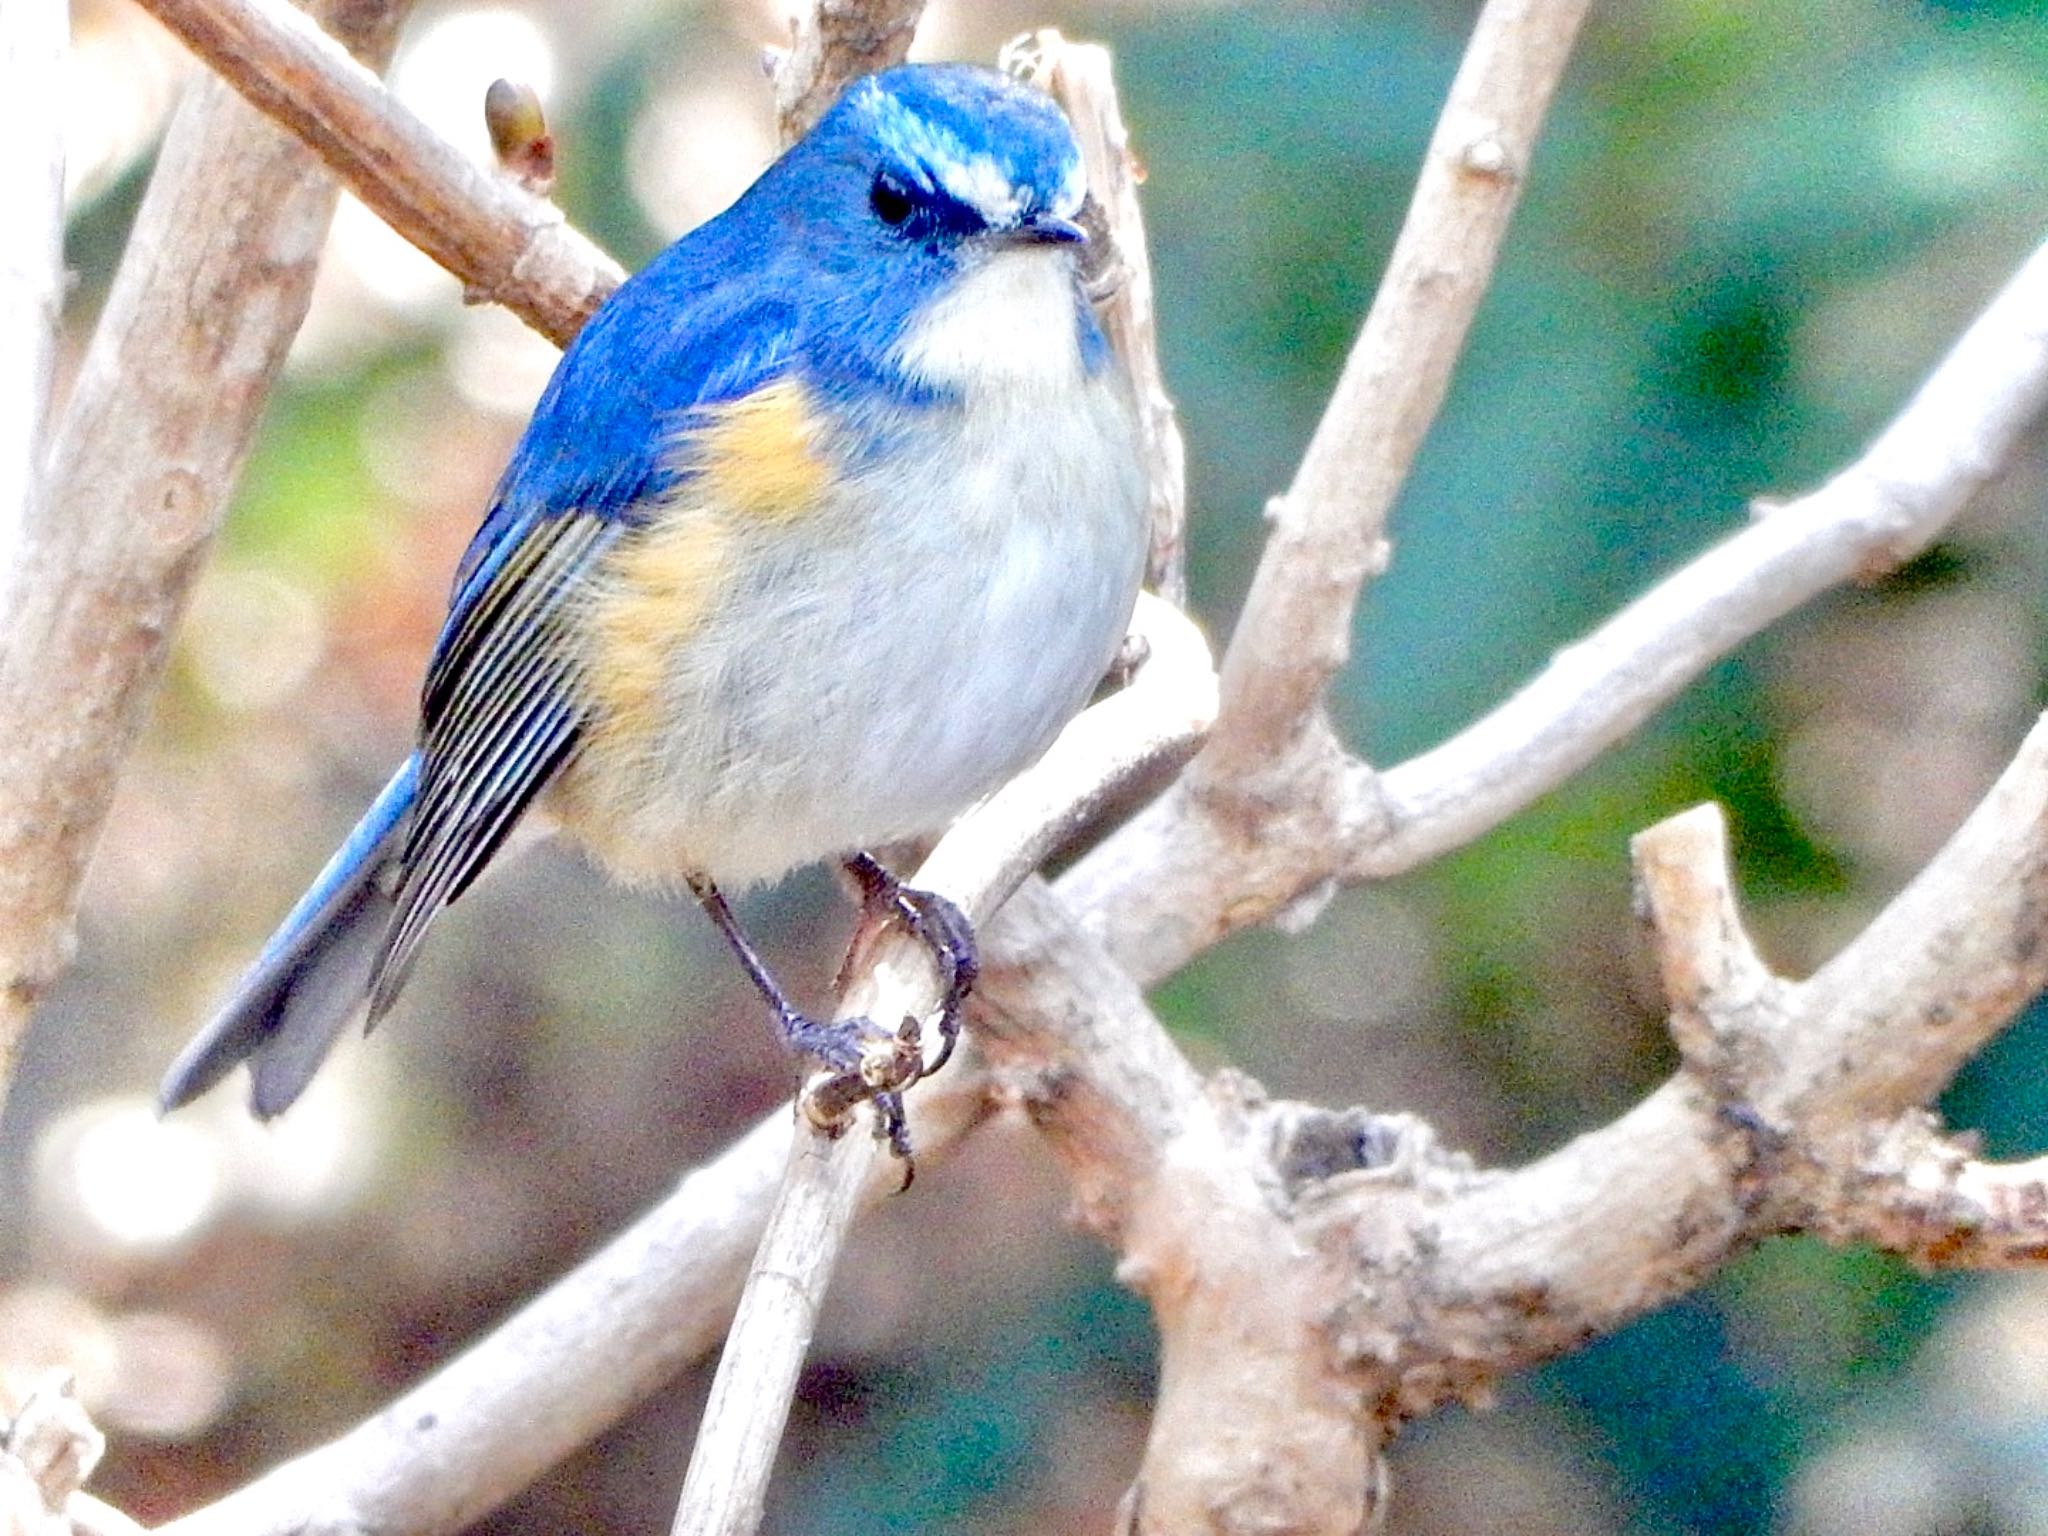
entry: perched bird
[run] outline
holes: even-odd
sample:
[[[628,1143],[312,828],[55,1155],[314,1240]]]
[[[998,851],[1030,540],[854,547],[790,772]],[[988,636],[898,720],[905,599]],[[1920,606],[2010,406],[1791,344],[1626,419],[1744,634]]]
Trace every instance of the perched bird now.
[[[811,1020],[789,1004],[738,928],[722,892],[845,855],[869,902],[923,936],[945,973],[950,1016],[973,981],[972,933],[948,903],[902,886],[862,849],[935,831],[1039,756],[1111,666],[1136,598],[1145,553],[1142,476],[1127,391],[1078,284],[1082,167],[1068,123],[1044,94],[980,67],[906,66],[860,80],[727,211],[680,240],[616,291],[564,353],[456,574],[449,614],[426,669],[417,746],[161,1087],[166,1109],[186,1102],[248,1060],[254,1113],[274,1116],[297,1098],[345,1024],[389,1010],[436,915],[466,889],[528,808],[538,806],[618,879],[690,888],[725,936],[794,1047],[840,1067],[853,1061],[860,1030]]]

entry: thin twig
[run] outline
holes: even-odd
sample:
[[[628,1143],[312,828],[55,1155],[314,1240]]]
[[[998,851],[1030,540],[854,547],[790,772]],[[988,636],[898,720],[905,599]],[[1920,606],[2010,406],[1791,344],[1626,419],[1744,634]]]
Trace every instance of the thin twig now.
[[[1937,536],[2004,461],[2048,398],[2048,243],[2033,252],[1866,452],[1816,491],[1777,508],[1685,565],[1555,659],[1524,688],[1445,743],[1376,774],[1330,742],[1298,764],[1298,781],[1246,820],[1247,806],[1176,790],[1118,831],[1062,881],[1063,896],[1146,985],[1156,983],[1232,932],[1279,915],[1348,881],[1391,877],[1473,840],[1564,781],[1605,749],[1626,736],[1702,672],[1804,601],[1858,575],[1891,567]]]
[[[1627,1114],[1513,1174],[1470,1182],[1451,1198],[1417,1189],[1440,1268],[1417,1300],[1429,1308],[1429,1327],[1409,1330],[1381,1359],[1415,1407],[1427,1405],[1447,1358],[1489,1361],[1489,1375],[1548,1359],[1683,1293],[1760,1237],[1794,1227],[1859,1241],[1898,1239],[1909,1252],[1928,1239],[1924,1203],[1911,1229],[1885,1225],[1933,1187],[1896,1144],[1888,1151],[1871,1133],[1920,1108],[2048,979],[2048,756],[2048,718],[2037,723],[1988,795],[1908,888],[1808,982],[1790,983],[1762,973],[1732,912],[1724,823],[1717,812],[1691,812],[1642,833],[1635,844],[1652,926],[1689,1018],[1683,1070]],[[1956,1180],[1955,1258],[1967,1257],[1971,1199],[1997,1209],[1988,1173]],[[1397,1230],[1404,1217],[1360,1202],[1343,1214],[1331,1236]],[[1998,1262],[1996,1243],[1974,1256]]]
[[[182,607],[229,497],[262,407],[309,299],[317,255],[338,194],[332,180],[304,147],[261,120],[216,79],[197,81],[179,109],[49,454],[37,513],[5,574],[0,645],[0,1067],[71,950],[77,894],[122,762],[147,709]],[[403,5],[335,0],[370,57],[387,55]]]
[[[145,1536],[145,1528],[121,1511],[92,1496],[81,1492],[73,1495],[65,1505],[64,1515],[70,1524],[72,1536]]]
[[[771,54],[779,133],[785,145],[801,137],[836,99],[850,80],[900,63],[906,56],[926,0],[817,0],[798,16],[790,49]]]
[[[823,1296],[861,1193],[884,1174],[886,1161],[870,1134],[834,1135],[807,1125],[795,1142],[711,1389],[672,1528],[680,1536],[749,1536],[759,1524],[774,1456]],[[1132,624],[1147,654],[1131,686],[1079,717],[1037,764],[956,825],[913,878],[917,887],[946,896],[974,923],[984,923],[1024,877],[1096,809],[1155,766],[1190,752],[1214,719],[1214,679],[1200,635],[1176,608],[1147,594]],[[844,999],[844,1012],[881,1021],[926,1015],[936,1000],[936,985],[920,944],[900,934],[884,946]]]
[[[565,222],[559,210],[506,178],[472,162],[419,119],[307,16],[283,0],[139,0],[142,5],[254,105],[310,146],[358,197],[419,248],[462,281],[472,301],[501,303],[556,343],[565,344],[624,276],[616,263]]]
[[[1268,508],[1272,531],[1224,660],[1224,708],[1215,737],[1194,770],[1202,783],[1239,791],[1270,780],[1319,713],[1327,683],[1346,662],[1359,588],[1385,563],[1384,528],[1396,495],[1442,402],[1466,333],[1491,280],[1506,229],[1528,175],[1536,141],[1587,7],[1587,0],[1489,0],[1480,13],[1424,159],[1413,199],[1369,314],[1288,491]]]
[[[1707,668],[1812,596],[1848,580],[1892,568],[1926,546],[2010,457],[2022,433],[2048,402],[2048,243],[2028,258],[1860,459],[1809,494],[1764,510],[1751,526],[1696,558],[1556,658],[1512,698],[1443,744],[1369,781],[1355,780],[1361,815],[1382,830],[1352,854],[1351,873],[1376,877],[1419,865],[1497,825],[1622,739]]]
[[[64,61],[68,40],[67,8],[53,3],[10,5],[0,19],[0,192],[0,366],[0,569],[10,561],[21,531],[30,520],[42,452],[56,331],[63,293]],[[0,1085],[7,1081],[7,1049],[0,1041]]]
[[[163,1528],[165,1536],[286,1536],[310,1530],[352,1536],[403,1530],[417,1536],[448,1536],[475,1523],[597,1435],[719,1343],[760,1235],[790,1140],[793,1119],[786,1107],[764,1118],[713,1160],[687,1174],[659,1204],[441,1368],[347,1433],[276,1468],[236,1492]],[[923,1157],[938,1156],[985,1112],[978,1073],[970,1060],[916,1095],[911,1124]]]
[[[0,19],[0,196],[0,374],[0,571],[12,563],[37,513],[57,323],[62,300],[63,152],[62,66],[68,38],[66,8],[53,4],[11,5]],[[27,1019],[41,988],[31,982],[31,996],[18,996],[19,980],[0,972],[0,1109],[4,1109]],[[46,974],[49,966],[31,964],[27,969]],[[7,958],[8,944],[0,940],[0,960]],[[35,941],[24,952],[52,947]]]
[[[1342,791],[1354,760],[1335,741],[1323,708],[1327,683],[1346,662],[1355,608],[1365,579],[1386,562],[1385,521],[1444,394],[1529,170],[1538,134],[1585,11],[1586,1],[1491,0],[1483,7],[1422,164],[1417,188],[1377,295],[1289,490],[1268,508],[1273,527],[1224,662],[1224,705],[1217,732],[1182,782],[1096,854],[1075,891],[1074,908],[1099,929],[1113,951],[1140,954],[1144,978],[1156,981],[1232,930],[1282,918],[1308,920],[1344,865],[1342,855],[1368,833]]]

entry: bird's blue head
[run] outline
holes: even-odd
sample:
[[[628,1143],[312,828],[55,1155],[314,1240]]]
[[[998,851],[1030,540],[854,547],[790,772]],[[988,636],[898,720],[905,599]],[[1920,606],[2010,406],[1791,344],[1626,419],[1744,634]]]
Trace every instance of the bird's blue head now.
[[[930,244],[984,238],[1070,242],[1083,238],[1076,222],[1085,191],[1080,157],[1067,122],[1047,96],[991,70],[962,65],[905,66],[858,81],[819,123],[798,154],[839,163],[866,179],[865,211],[896,239]]]
[[[951,344],[933,340],[916,359],[918,327],[948,297],[995,322],[1034,295],[1029,324],[1058,324],[1072,334],[1092,367],[1106,354],[1076,287],[1069,252],[1086,238],[1077,222],[1086,189],[1080,155],[1067,121],[1047,94],[989,69],[957,64],[906,65],[857,81],[715,226],[719,232],[700,257],[737,264],[760,291],[774,290],[791,304],[803,336],[796,347],[815,382],[860,380],[899,391],[949,393],[963,383]]]

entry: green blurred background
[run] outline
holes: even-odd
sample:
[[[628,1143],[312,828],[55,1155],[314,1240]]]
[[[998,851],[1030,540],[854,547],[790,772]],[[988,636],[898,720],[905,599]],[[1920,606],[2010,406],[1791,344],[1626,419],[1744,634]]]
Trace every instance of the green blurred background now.
[[[340,220],[319,295],[98,856],[75,970],[36,1025],[0,1140],[0,1372],[67,1360],[115,1442],[99,1491],[145,1518],[165,1517],[354,1422],[574,1261],[788,1092],[788,1071],[693,910],[612,891],[573,857],[545,849],[515,861],[446,920],[396,1018],[277,1127],[254,1129],[231,1092],[159,1125],[146,1093],[406,747],[418,672],[453,566],[552,356],[501,313],[472,311],[355,208]],[[1340,706],[1353,744],[1384,764],[1440,741],[1661,573],[1744,523],[1751,498],[1800,492],[1855,456],[2048,225],[2048,14],[2029,0],[1652,0],[1597,10],[1544,141],[1501,273],[1394,525],[1395,565],[1369,592]],[[1802,975],[1852,935],[1951,830],[2009,754],[2044,695],[2044,455],[2038,438],[1935,549],[1885,581],[1825,599],[1718,667],[1632,742],[1477,846],[1392,885],[1344,894],[1307,936],[1244,935],[1161,988],[1156,1002],[1198,1062],[1239,1064],[1277,1091],[1420,1111],[1486,1159],[1524,1158],[1619,1112],[1673,1066],[1627,899],[1626,836],[1703,797],[1730,808],[1747,910],[1773,963]],[[2048,1532],[2048,1287],[2035,1278],[1928,1279],[1887,1258],[1782,1239],[1743,1259],[1704,1292],[1507,1389],[1494,1412],[1445,1414],[1411,1432],[1397,1455],[1394,1532]],[[1467,5],[937,3],[918,52],[986,60],[1009,33],[1046,21],[1112,43],[1147,182],[1167,370],[1190,438],[1194,602],[1215,635],[1227,634],[1261,538],[1260,505],[1286,482],[1367,303],[1471,16]],[[799,1533],[1101,1531],[1139,1457],[1153,1367],[1149,1319],[1065,1218],[1061,1173],[1025,1129],[986,1132],[865,1225],[837,1283],[774,1493],[770,1528]],[[514,7],[422,4],[395,76],[410,100],[474,144],[482,86],[499,73],[542,83],[562,145],[561,202],[629,264],[730,199],[772,148],[757,53],[780,8],[753,0],[538,0]],[[76,0],[72,362],[104,293],[182,65],[178,52],[118,0]],[[479,1530],[664,1529],[705,1382],[695,1373]],[[1953,1088],[1945,1107],[2003,1154],[2048,1147],[2041,1018],[2027,1016]],[[807,877],[750,904],[784,973],[820,997],[847,924],[825,881]]]

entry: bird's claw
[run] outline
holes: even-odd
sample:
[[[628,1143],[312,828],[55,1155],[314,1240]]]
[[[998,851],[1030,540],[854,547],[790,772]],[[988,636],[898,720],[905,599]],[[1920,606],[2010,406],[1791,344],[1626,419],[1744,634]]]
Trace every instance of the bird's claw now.
[[[783,1038],[792,1050],[817,1062],[823,1070],[806,1088],[799,1100],[806,1118],[822,1133],[836,1137],[859,1102],[871,1102],[876,1110],[876,1134],[905,1165],[904,1189],[914,1174],[902,1092],[924,1072],[917,1020],[908,1017],[894,1033],[863,1017],[821,1022],[790,1009],[778,1016]]]
[[[916,1073],[918,1080],[942,1069],[954,1052],[961,1030],[963,1009],[979,977],[978,947],[972,925],[957,905],[939,893],[908,886],[871,855],[859,852],[846,861],[846,868],[859,887],[864,912],[874,918],[895,921],[926,947],[941,978],[942,988],[935,1023],[940,1042],[937,1054]],[[914,1021],[905,1020],[905,1033],[916,1041]]]

